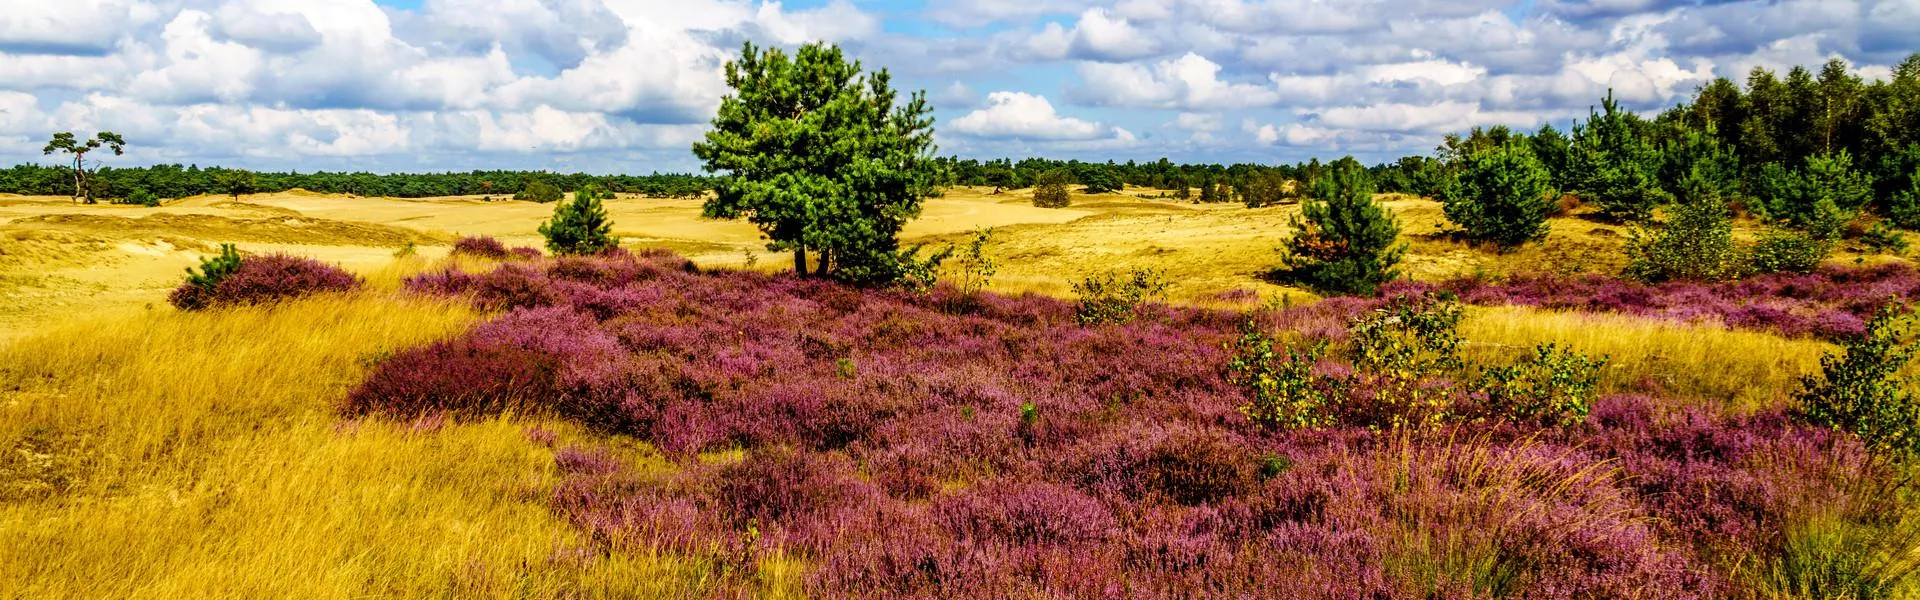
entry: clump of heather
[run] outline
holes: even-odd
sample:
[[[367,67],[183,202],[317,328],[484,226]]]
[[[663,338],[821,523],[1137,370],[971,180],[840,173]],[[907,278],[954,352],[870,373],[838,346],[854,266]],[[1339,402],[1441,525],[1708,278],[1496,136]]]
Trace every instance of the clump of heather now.
[[[509,258],[509,251],[505,245],[496,239],[489,236],[467,236],[456,241],[452,248],[453,255],[499,260]]]
[[[674,469],[636,468],[593,448],[560,448],[554,507],[605,551],[672,554],[714,565],[710,594],[723,595],[752,580],[764,558],[804,564],[807,592],[823,597],[1352,597],[1707,598],[1764,596],[1785,571],[1792,533],[1834,521],[1876,528],[1893,514],[1868,483],[1894,480],[1850,435],[1795,422],[1782,407],[1740,414],[1634,395],[1589,398],[1591,365],[1548,347],[1481,382],[1458,376],[1447,310],[1435,310],[1436,297],[1344,299],[1249,315],[1168,306],[1149,319],[1082,327],[1077,305],[1045,297],[859,290],[819,280],[745,272],[700,272],[678,257],[646,251],[508,265],[488,274],[434,273],[407,283],[417,293],[462,297],[502,312],[463,337],[390,356],[346,399],[344,411],[406,419],[540,412],[648,443],[677,464]],[[1315,389],[1314,402],[1270,403],[1275,416],[1326,404],[1328,416],[1277,427],[1257,420],[1248,376],[1352,383]],[[1232,374],[1228,366],[1248,332],[1261,332],[1273,358],[1295,343],[1326,343],[1325,353]],[[1426,419],[1365,417],[1373,412],[1439,397],[1458,409],[1424,427],[1367,426]],[[1388,365],[1416,376],[1383,378],[1368,366]]]
[[[314,260],[281,254],[242,257],[229,245],[225,245],[221,256],[203,262],[202,273],[190,273],[189,280],[169,294],[169,302],[181,310],[197,310],[230,306],[264,304],[329,292],[347,292],[360,288],[359,278],[336,267]]]
[[[1904,301],[1920,298],[1920,270],[1904,263],[1854,268],[1826,267],[1811,273],[1782,273],[1758,276],[1735,282],[1708,284],[1685,282],[1647,284],[1601,276],[1524,276],[1504,280],[1462,279],[1440,283],[1439,287],[1455,292],[1466,302],[1485,305],[1520,305],[1554,309],[1620,313],[1679,321],[1718,321],[1730,327],[1769,331],[1785,336],[1836,339],[1860,335],[1878,308],[1892,298]],[[1390,285],[1387,294],[1430,288],[1427,284],[1399,282]]]

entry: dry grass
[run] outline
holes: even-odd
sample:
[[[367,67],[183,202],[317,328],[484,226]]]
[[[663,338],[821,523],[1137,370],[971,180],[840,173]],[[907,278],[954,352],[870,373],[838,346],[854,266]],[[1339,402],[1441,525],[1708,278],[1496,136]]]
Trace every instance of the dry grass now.
[[[1625,315],[1544,311],[1522,307],[1471,308],[1460,328],[1470,354],[1482,357],[1517,357],[1528,348],[1541,343],[1559,343],[1593,356],[1607,355],[1610,359],[1602,380],[1603,389],[1619,392],[1649,384],[1674,395],[1728,403],[1737,408],[1752,409],[1783,403],[1797,386],[1798,377],[1817,370],[1820,357],[1834,346],[1815,340],[1791,340],[1760,332],[1728,330],[1716,325],[1693,325],[1651,320]]]
[[[419,429],[418,424],[339,421],[330,408],[377,355],[454,334],[478,317],[461,305],[370,294],[319,298],[272,307],[194,314],[163,310],[144,315],[84,320],[0,349],[0,476],[0,580],[11,595],[54,598],[99,597],[560,597],[569,595],[653,597],[684,592],[699,582],[705,566],[662,558],[581,552],[589,543],[545,506],[555,475],[550,450],[527,439],[523,424],[504,420]],[[584,435],[549,422],[567,440]]]

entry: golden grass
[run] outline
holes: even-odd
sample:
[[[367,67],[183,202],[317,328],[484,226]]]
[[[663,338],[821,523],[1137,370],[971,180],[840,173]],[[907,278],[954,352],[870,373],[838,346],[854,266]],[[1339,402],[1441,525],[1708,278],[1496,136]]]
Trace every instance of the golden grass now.
[[[1593,356],[1607,355],[1610,359],[1602,377],[1603,390],[1623,391],[1645,380],[1671,394],[1727,403],[1735,408],[1756,409],[1784,402],[1797,387],[1800,376],[1817,371],[1820,357],[1835,347],[1822,341],[1787,339],[1761,332],[1729,330],[1713,324],[1683,324],[1615,314],[1542,311],[1524,307],[1472,307],[1461,325],[1461,334],[1468,342],[1466,353],[1477,358],[1516,358],[1535,344],[1556,343]]]
[[[0,504],[0,587],[20,596],[56,598],[463,597],[663,596],[684,594],[702,579],[705,566],[663,557],[581,552],[590,542],[546,507],[556,477],[550,450],[526,439],[523,422],[498,420],[414,431],[409,423],[341,422],[331,409],[375,356],[455,334],[479,317],[462,305],[368,293],[301,300],[272,307],[193,313],[159,310],[138,316],[87,320],[14,342],[0,356]],[[546,423],[569,440],[587,435],[558,423]],[[764,592],[791,596],[791,576],[784,587]]]

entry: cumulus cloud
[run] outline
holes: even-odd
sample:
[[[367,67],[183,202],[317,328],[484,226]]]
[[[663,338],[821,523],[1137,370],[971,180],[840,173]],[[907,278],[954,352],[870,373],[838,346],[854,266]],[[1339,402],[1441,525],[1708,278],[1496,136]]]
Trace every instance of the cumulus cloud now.
[[[1254,107],[1269,104],[1278,98],[1276,92],[1268,86],[1224,82],[1219,77],[1221,66],[1202,56],[1190,52],[1178,58],[1160,61],[1150,65],[1134,64],[1083,63],[1078,68],[1083,84],[1074,97],[1088,104],[1190,110]]]
[[[1132,139],[1133,135],[1125,130],[1098,123],[1060,115],[1045,97],[1021,92],[1001,91],[988,94],[987,106],[952,120],[952,129],[974,137],[1053,141],[1082,141],[1102,139]]]

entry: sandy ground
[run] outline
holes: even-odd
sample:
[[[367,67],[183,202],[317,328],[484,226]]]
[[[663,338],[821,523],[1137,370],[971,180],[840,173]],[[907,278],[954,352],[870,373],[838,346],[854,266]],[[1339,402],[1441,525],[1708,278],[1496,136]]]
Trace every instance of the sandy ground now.
[[[223,243],[236,243],[244,252],[287,252],[316,258],[365,272],[387,265],[398,250],[412,243],[423,256],[438,256],[461,235],[492,235],[511,245],[540,246],[537,225],[550,216],[553,206],[513,201],[486,202],[477,197],[417,199],[368,198],[295,191],[276,194],[195,197],[156,208],[72,204],[67,198],[0,196],[0,340],[30,332],[73,312],[161,309],[167,291],[179,283],[185,270]],[[1235,205],[1194,205],[1140,197],[1136,191],[1095,196],[1076,194],[1070,209],[1042,209],[1031,206],[1029,192],[962,188],[926,202],[923,213],[903,234],[905,243],[960,244],[978,227],[996,228],[996,243],[988,250],[1001,264],[994,286],[998,291],[1068,294],[1071,283],[1093,274],[1145,267],[1165,271],[1175,299],[1203,301],[1229,289],[1250,288],[1269,298],[1306,292],[1269,283],[1260,276],[1280,263],[1277,249],[1298,206],[1249,209]],[[1477,251],[1446,236],[1438,203],[1418,198],[1384,197],[1399,217],[1411,248],[1404,271],[1422,279],[1501,270],[1506,264],[1559,265],[1564,272],[1617,267],[1595,257],[1618,256],[1619,229],[1571,218],[1560,220],[1549,243],[1507,256]],[[671,248],[706,266],[778,269],[791,264],[788,255],[767,252],[758,231],[750,223],[701,218],[699,200],[622,198],[607,203],[624,246]]]

